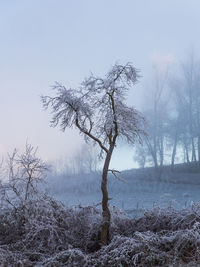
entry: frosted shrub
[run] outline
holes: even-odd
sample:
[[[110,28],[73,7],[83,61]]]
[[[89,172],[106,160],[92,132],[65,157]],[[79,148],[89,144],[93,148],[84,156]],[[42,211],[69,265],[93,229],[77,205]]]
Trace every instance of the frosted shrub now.
[[[33,249],[38,252],[43,253],[52,253],[68,249],[70,247],[74,247],[79,248],[86,252],[88,245],[91,241],[90,239],[97,233],[100,226],[98,223],[100,218],[100,212],[95,210],[93,207],[89,208],[73,207],[75,208],[68,208],[59,203],[47,198],[41,202],[31,203],[29,208],[30,214],[28,214],[27,220],[24,226],[24,233],[22,241],[24,246],[28,249]]]
[[[27,202],[27,208],[24,214],[24,221],[18,221],[22,214],[16,212],[14,208],[4,209],[0,216],[0,262],[9,266],[44,266],[49,267],[58,266],[106,266],[110,267],[127,266],[171,266],[170,265],[191,266],[188,264],[200,264],[200,214],[199,205],[193,205],[190,209],[178,211],[171,208],[167,209],[161,209],[157,208],[151,211],[146,212],[144,216],[138,219],[129,219],[124,213],[111,209],[112,215],[112,219],[110,231],[111,240],[109,245],[100,248],[99,243],[100,239],[99,236],[101,211],[93,207],[67,207],[60,203],[44,195],[39,201],[37,200]]]
[[[61,252],[57,254],[51,258],[43,262],[43,266],[47,267],[64,266],[75,266],[79,267],[82,266],[86,266],[88,259],[87,255],[84,254],[81,250],[77,249],[68,249],[68,250]]]
[[[37,199],[41,198],[41,184],[45,181],[46,173],[49,171],[50,167],[37,156],[37,148],[35,149],[34,147],[27,143],[25,147],[25,151],[21,154],[15,149],[11,155],[9,153],[7,160],[5,164],[1,170],[1,177],[3,181],[0,182],[0,199],[3,207],[13,207],[17,211],[19,207],[24,210],[26,209],[26,202]]]

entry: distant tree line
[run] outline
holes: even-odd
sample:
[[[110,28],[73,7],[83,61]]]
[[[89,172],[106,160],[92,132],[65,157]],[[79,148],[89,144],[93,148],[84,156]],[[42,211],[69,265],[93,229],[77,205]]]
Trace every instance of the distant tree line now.
[[[76,152],[74,155],[70,156],[64,156],[57,160],[51,163],[55,172],[58,174],[71,175],[82,174],[86,174],[95,172],[99,171],[101,160],[98,156],[98,152],[97,148],[89,144],[83,144]]]
[[[192,53],[184,62],[180,63],[176,70],[172,72],[168,65],[163,68],[162,66],[154,66],[154,73],[153,84],[147,86],[147,88],[144,99],[145,108],[143,108],[145,119],[146,117],[146,129],[147,135],[144,139],[142,148],[141,146],[136,147],[136,151],[135,158],[141,167],[148,166],[154,166],[156,170],[161,170],[164,164],[170,164],[173,170],[175,163],[195,163],[200,164],[200,60],[195,57]]]

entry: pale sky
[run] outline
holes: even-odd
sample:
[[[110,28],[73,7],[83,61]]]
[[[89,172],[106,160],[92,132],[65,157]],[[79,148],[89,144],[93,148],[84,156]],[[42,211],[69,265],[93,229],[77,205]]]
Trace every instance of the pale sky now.
[[[49,128],[50,115],[43,111],[39,96],[51,93],[50,87],[56,80],[68,87],[77,87],[83,79],[92,72],[98,75],[104,75],[115,62],[125,63],[130,60],[135,67],[141,70],[141,83],[135,86],[134,92],[130,96],[129,102],[138,107],[140,92],[142,85],[150,75],[152,62],[152,55],[161,55],[172,58],[178,61],[183,59],[192,48],[200,56],[200,0],[194,0],[53,0],[1,0],[0,5],[0,115],[0,154],[12,151],[15,147],[21,148],[27,141],[38,148],[44,160],[53,160],[63,156],[73,154],[81,143],[78,132],[72,131],[60,132],[58,128]],[[133,149],[119,147],[115,153],[112,165],[121,169],[132,168],[134,164],[133,159]]]

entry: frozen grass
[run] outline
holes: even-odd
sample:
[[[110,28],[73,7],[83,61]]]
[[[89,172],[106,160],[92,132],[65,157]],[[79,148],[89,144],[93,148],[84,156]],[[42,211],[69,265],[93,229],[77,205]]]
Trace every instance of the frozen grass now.
[[[0,258],[1,266],[44,266],[48,267],[65,266],[128,266],[196,266],[200,265],[200,204],[193,204],[190,208],[177,211],[172,208],[162,209],[157,207],[152,210],[145,213],[144,216],[138,219],[130,219],[125,214],[112,208],[112,220],[110,232],[111,239],[109,245],[104,247],[100,248],[99,243],[99,234],[101,219],[101,211],[94,207],[67,207],[60,203],[48,197],[40,198],[42,199],[27,202],[25,207],[18,206],[17,209],[8,208],[1,211],[0,220]]]
[[[199,180],[200,174],[182,173],[176,173],[164,172],[162,180],[158,181],[155,176],[154,171],[146,169],[147,170],[135,170],[125,171],[120,174],[120,177],[124,179],[126,183],[116,179],[113,175],[110,175],[108,179],[108,188],[109,196],[111,199],[110,204],[123,209],[131,216],[138,216],[142,215],[145,209],[151,209],[156,205],[165,208],[170,205],[178,209],[182,209],[182,208],[190,205],[192,201],[196,202],[200,201],[199,193],[200,191],[200,187]],[[73,205],[77,205],[81,203],[83,206],[94,205],[100,202],[102,197],[100,187],[101,177],[101,173],[93,173],[89,174],[69,175],[65,174],[48,176],[48,180],[49,190],[52,196],[57,199],[70,206]]]

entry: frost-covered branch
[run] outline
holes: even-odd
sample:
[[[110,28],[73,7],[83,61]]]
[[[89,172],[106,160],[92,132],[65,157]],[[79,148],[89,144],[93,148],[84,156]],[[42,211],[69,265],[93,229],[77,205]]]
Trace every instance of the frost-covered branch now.
[[[22,205],[26,205],[25,203],[31,199],[35,198],[37,196],[38,190],[37,184],[44,181],[46,174],[49,169],[49,165],[44,162],[36,155],[37,149],[38,148],[34,149],[30,144],[26,144],[25,152],[19,154],[15,148],[14,152],[10,155],[8,153],[8,161],[6,166],[3,167],[5,168],[4,175],[4,181],[1,182],[0,187],[0,193],[1,201],[6,203],[10,206],[17,208],[17,206]]]

